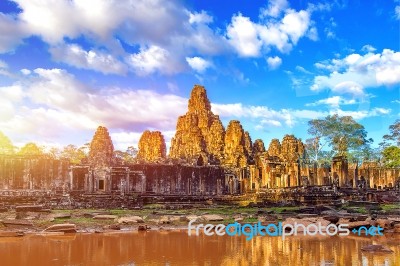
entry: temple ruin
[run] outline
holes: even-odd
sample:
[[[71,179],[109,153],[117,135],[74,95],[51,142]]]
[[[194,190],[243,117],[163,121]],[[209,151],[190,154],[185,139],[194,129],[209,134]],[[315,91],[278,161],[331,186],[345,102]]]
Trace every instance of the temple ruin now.
[[[66,161],[40,156],[0,155],[0,191],[23,190],[51,191],[60,193],[138,195],[170,195],[218,197],[226,195],[258,195],[263,192],[281,188],[294,188],[321,186],[341,188],[381,190],[400,187],[400,169],[387,169],[375,163],[364,163],[360,166],[348,162],[345,157],[334,157],[330,166],[322,167],[313,162],[306,161],[304,142],[292,135],[285,135],[282,140],[272,139],[266,150],[263,140],[257,139],[253,143],[249,134],[237,120],[232,120],[225,129],[218,115],[213,114],[204,86],[195,85],[189,100],[187,113],[178,118],[175,135],[172,140],[168,157],[164,137],[160,131],[145,131],[140,139],[137,159],[134,163],[124,164],[115,159],[113,143],[106,127],[99,126],[90,144],[90,152],[85,163],[73,165]]]

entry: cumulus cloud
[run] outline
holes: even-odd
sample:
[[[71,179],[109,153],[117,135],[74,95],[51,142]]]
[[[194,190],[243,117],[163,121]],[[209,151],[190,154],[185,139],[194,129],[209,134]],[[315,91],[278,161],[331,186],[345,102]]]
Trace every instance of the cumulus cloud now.
[[[333,97],[326,99],[322,99],[314,103],[305,106],[315,106],[324,104],[329,106],[327,111],[304,109],[285,109],[275,110],[265,106],[242,105],[242,103],[224,104],[212,103],[212,110],[222,118],[239,119],[245,118],[258,121],[256,128],[258,130],[270,127],[280,127],[285,126],[290,128],[306,120],[326,117],[328,115],[337,114],[341,116],[352,116],[354,119],[359,120],[372,117],[387,115],[391,112],[391,109],[375,107],[371,109],[365,108],[354,111],[344,110],[340,109],[340,105],[356,104],[355,100],[348,100],[338,97]]]
[[[258,36],[257,24],[253,23],[250,18],[242,16],[240,13],[232,18],[231,24],[227,27],[227,35],[229,42],[234,48],[240,56],[247,57],[256,57],[260,55],[260,51],[262,43]]]
[[[273,17],[275,18],[281,15],[281,14],[289,5],[287,1],[288,0],[270,0],[268,6],[269,7],[261,9],[260,16],[263,18],[269,17]]]
[[[5,14],[0,12],[0,53],[4,53],[9,52],[14,50],[16,46],[22,43],[23,38],[28,36],[27,31],[24,27],[24,24],[19,21],[13,16]]]
[[[261,122],[261,124],[263,127],[268,126],[281,127],[282,125],[280,121],[269,119],[262,119]]]
[[[257,57],[273,48],[281,52],[286,53],[290,51],[297,43],[299,39],[305,36],[313,40],[318,40],[318,33],[313,21],[311,19],[311,13],[316,10],[303,10],[297,11],[293,9],[289,8],[289,3],[285,0],[275,0],[269,2],[268,8],[260,10],[260,22],[252,22],[250,18],[245,16],[240,13],[233,16],[231,22],[228,26],[227,31],[227,39],[239,56],[246,57]]]
[[[228,52],[228,45],[220,30],[214,30],[209,26],[213,21],[213,17],[204,11],[196,12],[191,12],[178,1],[168,1],[156,0],[152,1],[140,0],[133,2],[127,0],[123,1],[111,1],[103,0],[83,1],[73,0],[69,1],[35,0],[30,1],[14,0],[22,11],[13,17],[0,12],[0,53],[11,51],[20,43],[23,37],[38,36],[49,45],[53,59],[80,68],[89,69],[107,74],[119,74],[124,75],[128,70],[140,75],[146,75],[156,72],[168,75],[188,70],[185,58],[196,55],[215,55]],[[84,48],[77,45],[82,39],[86,42]],[[161,63],[155,62],[159,58]]]
[[[242,57],[257,57],[267,54],[272,47],[287,54],[304,35],[316,41],[318,34],[310,15],[319,8],[312,8],[297,11],[291,8],[287,0],[271,0],[267,8],[260,10],[260,19],[256,23],[241,13],[232,16],[231,21],[225,29],[211,28],[214,18],[205,11],[193,12],[187,9],[180,1],[144,0],[137,0],[134,4],[130,1],[118,1],[96,0],[90,1],[14,0],[22,11],[13,17],[0,13],[0,53],[14,49],[21,41],[23,37],[38,36],[49,45],[51,54],[56,61],[63,62],[78,68],[94,70],[106,74],[118,74],[123,75],[130,71],[142,76],[157,73],[169,75],[189,70],[186,59],[197,57],[203,58],[230,53],[235,53]],[[84,39],[84,47],[77,46]]]
[[[0,61],[0,75],[6,76],[9,77],[13,75],[9,72],[8,68],[8,64],[5,62],[1,60]]]
[[[267,59],[267,63],[270,70],[274,70],[278,68],[279,68],[279,67],[282,63],[282,61],[280,57],[276,56],[274,57],[268,57]]]
[[[310,90],[316,91],[320,91],[324,89],[328,89],[335,93],[346,94],[350,94],[356,97],[361,97],[365,96],[365,89],[370,87],[387,86],[392,86],[400,83],[400,53],[389,49],[385,49],[380,53],[373,53],[374,48],[369,46],[364,46],[363,50],[367,50],[369,52],[363,55],[353,53],[341,59],[334,59],[327,61],[316,63],[316,67],[324,71],[328,71],[329,73],[325,75],[319,75],[315,77]]]
[[[127,60],[128,64],[132,67],[133,71],[138,75],[143,76],[158,72],[166,74],[173,74],[178,72],[182,68],[174,59],[168,51],[158,46],[153,45],[147,48],[142,47],[139,53],[130,55]]]
[[[127,66],[114,57],[110,54],[99,51],[94,50],[86,51],[82,49],[79,45],[73,44],[61,44],[61,45],[50,48],[50,52],[53,58],[58,61],[62,61],[68,64],[79,68],[96,70],[105,74],[125,74],[127,71]]]
[[[204,11],[202,11],[198,13],[190,13],[189,16],[189,23],[193,24],[195,23],[199,23],[197,24],[203,23],[207,24],[213,22],[213,17],[209,15],[203,10]]]
[[[175,128],[177,117],[186,111],[187,105],[187,99],[171,94],[161,94],[154,91],[144,90],[130,90],[119,88],[98,88],[94,89],[80,82],[71,74],[64,70],[58,69],[36,69],[24,79],[11,86],[5,87],[0,87],[1,98],[0,103],[2,107],[0,126],[4,131],[16,136],[28,136],[34,138],[51,141],[62,137],[68,139],[68,135],[83,131],[92,134],[94,129],[99,125],[104,125],[117,131],[142,133],[145,129],[154,129],[170,131]]]
[[[208,61],[200,57],[195,57],[189,58],[191,57],[186,57],[186,60],[190,67],[194,70],[200,73],[202,73],[208,68],[212,66],[212,64]]]
[[[317,117],[322,117],[327,114],[327,113],[310,110],[301,110],[287,109],[275,110],[270,108],[266,106],[261,106],[243,105],[242,103],[226,104],[219,104],[213,103],[212,108],[213,112],[214,112],[222,117],[249,118],[261,119],[261,121],[268,121],[278,127],[278,121],[281,125],[284,124],[290,127],[294,126],[298,119],[313,119]],[[272,121],[277,121],[275,122],[270,122]]]

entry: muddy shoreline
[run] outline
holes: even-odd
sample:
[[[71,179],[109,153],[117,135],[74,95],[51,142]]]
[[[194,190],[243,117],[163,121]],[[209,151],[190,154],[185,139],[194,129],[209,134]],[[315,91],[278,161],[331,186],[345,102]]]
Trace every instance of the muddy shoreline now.
[[[172,210],[161,204],[151,204],[139,209],[75,209],[71,210],[45,209],[41,205],[18,206],[12,209],[4,209],[0,214],[0,237],[19,236],[27,234],[76,233],[92,233],[140,231],[153,230],[186,230],[189,221],[196,219],[196,223],[227,224],[236,222],[241,223],[257,223],[266,224],[282,222],[291,223],[295,222],[307,225],[311,223],[334,224],[344,223],[349,224],[349,229],[362,227],[379,226],[384,229],[385,234],[389,233],[400,234],[400,204],[393,204],[372,204],[361,206],[344,205],[339,207],[325,205],[290,207],[248,207],[220,205],[203,206],[195,208],[177,209]]]

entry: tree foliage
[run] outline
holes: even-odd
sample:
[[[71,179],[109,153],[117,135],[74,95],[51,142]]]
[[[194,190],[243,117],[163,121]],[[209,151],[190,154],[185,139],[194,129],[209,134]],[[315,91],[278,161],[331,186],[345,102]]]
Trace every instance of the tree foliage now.
[[[329,147],[330,147],[334,155],[340,155],[347,156],[363,149],[366,149],[373,140],[371,139],[367,139],[367,132],[364,127],[364,126],[355,121],[351,116],[340,116],[336,114],[334,115],[330,115],[323,119],[313,119],[308,122],[309,127],[308,132],[313,137],[305,142],[309,144],[309,150],[313,155],[314,161],[319,161],[318,157],[323,154],[321,153]]]
[[[15,148],[9,138],[0,131],[0,154],[13,154],[15,152]]]
[[[400,167],[400,148],[395,146],[389,146],[391,147],[386,147],[382,152],[382,160],[385,166],[388,167]]]
[[[77,148],[77,146],[70,144],[66,146],[65,146],[61,152],[60,158],[64,159],[68,159],[72,164],[79,164],[86,156],[86,155],[83,150],[85,149],[83,147],[79,148]]]
[[[400,119],[397,119],[394,124],[390,125],[389,128],[389,134],[383,136],[384,141],[394,142],[396,145],[400,147]]]
[[[24,146],[22,147],[18,153],[20,155],[44,155],[42,148],[41,148],[34,143],[30,142],[31,143],[28,143]]]
[[[117,161],[117,164],[131,164],[136,162],[137,150],[137,149],[132,146],[129,146],[125,152],[118,150],[114,151],[114,156]]]

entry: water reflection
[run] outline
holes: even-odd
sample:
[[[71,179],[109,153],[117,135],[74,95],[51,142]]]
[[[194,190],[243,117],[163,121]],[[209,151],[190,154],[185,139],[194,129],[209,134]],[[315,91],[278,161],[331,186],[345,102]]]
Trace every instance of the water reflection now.
[[[283,240],[279,237],[256,237],[247,242],[244,237],[214,236],[188,236],[186,231],[174,232],[163,232],[151,231],[147,232],[103,234],[79,234],[65,237],[59,236],[26,236],[22,238],[6,238],[0,239],[0,265],[275,265],[376,265],[400,265],[400,235],[384,236],[379,238],[345,237],[293,237]],[[361,247],[370,244],[384,244],[395,252],[391,254],[370,254],[361,252]]]

